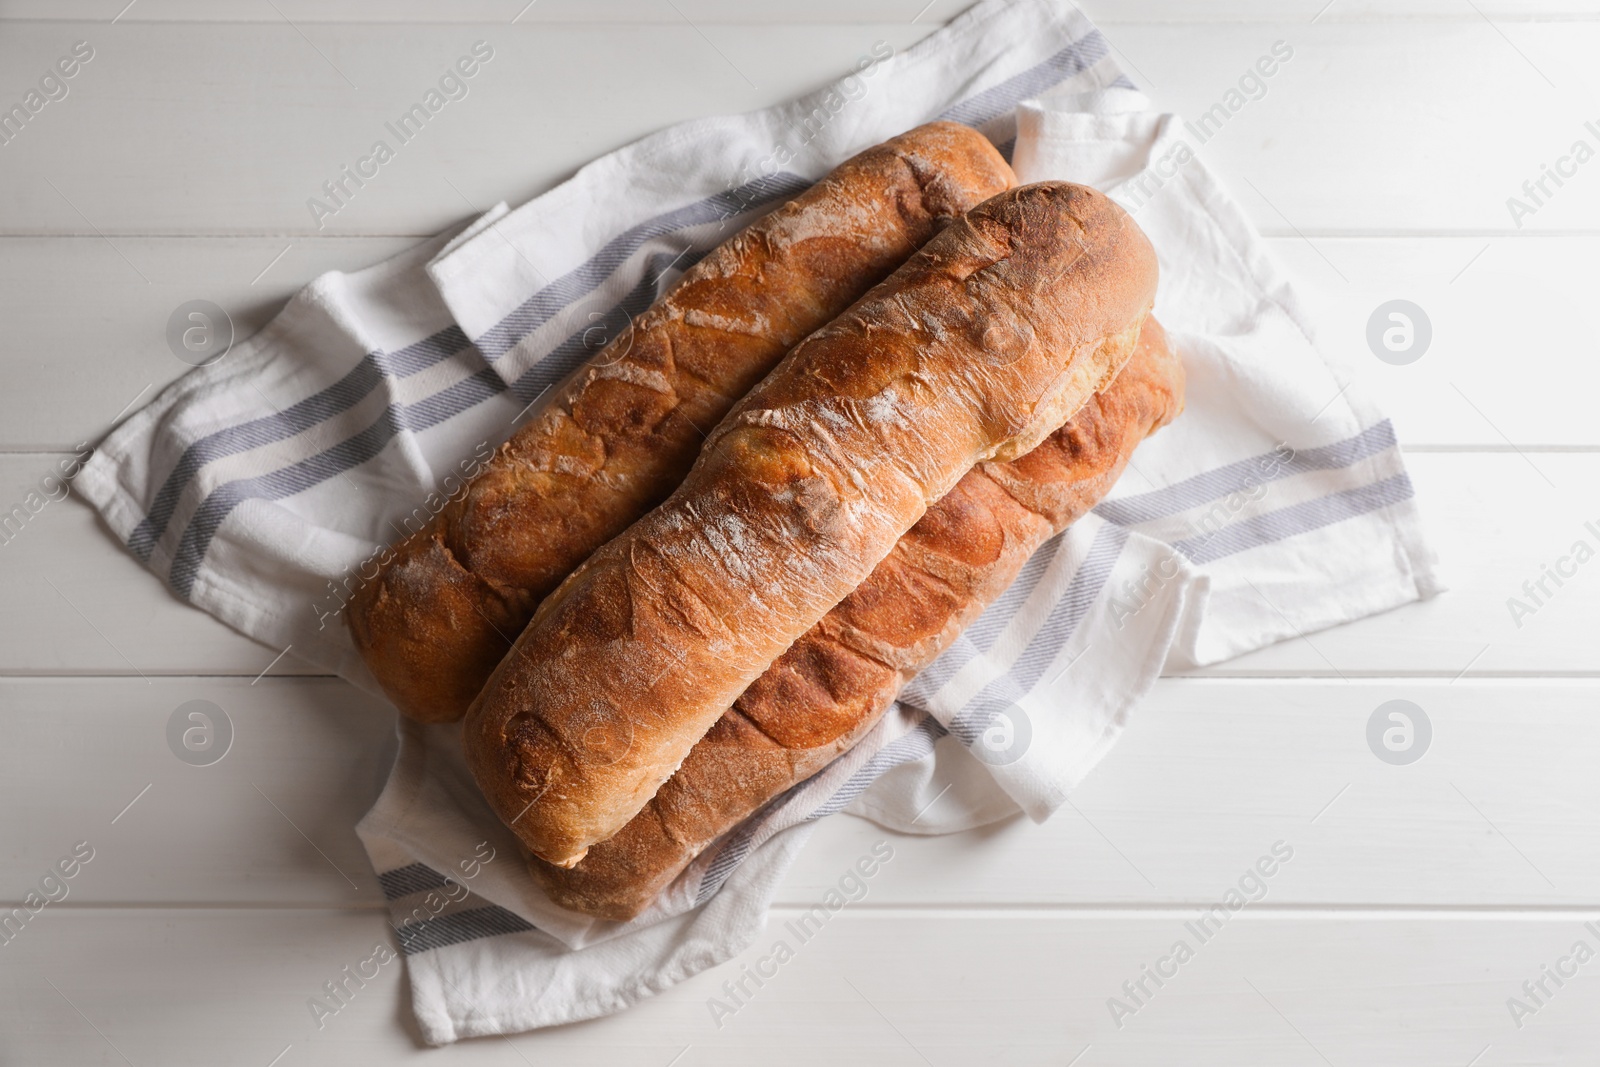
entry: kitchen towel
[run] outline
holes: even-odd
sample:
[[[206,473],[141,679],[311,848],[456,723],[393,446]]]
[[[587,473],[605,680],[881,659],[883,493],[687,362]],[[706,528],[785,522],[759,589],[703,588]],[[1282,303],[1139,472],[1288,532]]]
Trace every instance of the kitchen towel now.
[[[985,0],[903,54],[875,44],[842,81],[785,106],[681,124],[593,162],[564,184],[512,212],[500,206],[468,226],[364,271],[321,276],[259,334],[175,384],[109,435],[75,482],[128,547],[183,597],[250,635],[373,689],[339,615],[366,562],[413,517],[436,511],[460,476],[528,417],[541,395],[715,244],[863,147],[937,116],[974,124],[1012,157],[1022,179],[1069,178],[1103,187],[1127,207],[1150,236],[1163,266],[1156,310],[1186,362],[1188,411],[1142,446],[1108,501],[1037,554],[1014,587],[908,688],[901,702],[856,748],[717,842],[646,913],[627,925],[594,921],[553,908],[523,875],[511,837],[489,813],[462,766],[456,729],[404,723],[391,782],[359,828],[390,904],[419,1022],[430,1043],[604,1015],[735,954],[758,935],[780,878],[818,817],[846,809],[907,833],[951,832],[1017,812],[1044,819],[1103,755],[1162,668],[1200,665],[1434,594],[1440,588],[1391,426],[1322,347],[1294,291],[1175,117],[1151,114],[1093,26],[1066,2]]]

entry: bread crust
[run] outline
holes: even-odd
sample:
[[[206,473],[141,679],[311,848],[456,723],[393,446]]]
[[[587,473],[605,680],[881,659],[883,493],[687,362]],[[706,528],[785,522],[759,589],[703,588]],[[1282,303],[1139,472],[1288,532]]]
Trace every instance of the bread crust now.
[[[706,431],[801,338],[829,321],[906,259],[944,223],[1016,182],[1006,162],[982,135],[960,123],[936,122],[910,131],[850,158],[806,192],[757,221],[712,251],[626,331],[558,387],[537,414],[501,447],[482,472],[423,529],[397,544],[376,578],[360,587],[348,608],[349,631],[373,676],[402,713],[426,723],[458,720],[543,599],[582,559],[668,495],[688,472]]]
[[[1008,463],[987,463],[973,469],[905,534],[869,578],[780,656],[693,747],[682,765],[620,833],[591,847],[583,860],[569,870],[532,858],[529,870],[557,905],[600,918],[626,922],[643,910],[713,841],[791,787],[818,772],[875,726],[907,681],[930,663],[1011,584],[1034,551],[1093,507],[1110,490],[1137,445],[1183,410],[1183,369],[1157,321],[1148,318],[1133,356],[1111,384],[1033,451]]]
[[[1102,193],[1072,183],[1046,182],[1002,192],[947,227],[848,311],[806,339],[712,431],[687,479],[669,499],[591,556],[543,604],[467,713],[464,741],[467,762],[490,804],[533,854],[569,867],[635,816],[716,720],[775,659],[863,581],[909,529],[978,462],[1012,459],[1031,450],[1112,379],[1129,356],[1155,293],[1155,253],[1129,216]]]

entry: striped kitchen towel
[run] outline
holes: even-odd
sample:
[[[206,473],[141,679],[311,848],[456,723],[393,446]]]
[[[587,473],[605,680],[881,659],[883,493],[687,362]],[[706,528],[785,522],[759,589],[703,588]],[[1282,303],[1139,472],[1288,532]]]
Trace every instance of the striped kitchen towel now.
[[[904,693],[902,702],[856,747],[717,842],[643,915],[627,925],[594,921],[552,907],[522,872],[513,840],[488,810],[462,765],[456,728],[402,723],[397,764],[379,801],[358,828],[390,903],[422,1035],[436,1043],[581,1019],[616,1010],[733,955],[757,937],[780,878],[818,817],[846,809],[908,833],[952,832],[1021,811],[1044,819],[1104,754],[1161,669],[1203,664],[1432,595],[1440,589],[1392,427],[1323,346],[1292,287],[1172,117],[1152,114],[1114,63],[1102,35],[1066,2],[986,0],[903,54],[874,44],[842,81],[792,103],[755,113],[687,122],[606,156],[515,212],[500,206],[455,235],[439,237],[368,270],[319,277],[259,334],[174,385],[110,434],[75,482],[120,538],[180,596],[248,634],[374,689],[342,626],[342,606],[381,546],[428,518],[555,383],[714,245],[860,148],[937,116],[974,124],[1011,156],[1024,181],[1057,176],[1099,185],[1121,201],[1150,236],[1163,265],[1156,309],[1187,364],[1188,411],[1141,447],[1108,501],[1037,554],[1016,584]]]

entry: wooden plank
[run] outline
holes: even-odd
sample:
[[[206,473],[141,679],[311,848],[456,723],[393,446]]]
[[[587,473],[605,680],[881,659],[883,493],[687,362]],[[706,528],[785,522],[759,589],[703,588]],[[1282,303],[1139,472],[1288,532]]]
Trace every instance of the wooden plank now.
[[[1408,443],[1440,451],[1408,459],[1456,590],[1441,599],[1242,658],[1198,679],[1163,680],[1070,808],[1040,827],[1015,820],[972,833],[912,840],[846,817],[825,821],[786,880],[769,930],[739,959],[606,1021],[429,1051],[416,1044],[401,967],[392,965],[319,1032],[305,1005],[323,983],[391,938],[353,824],[377,793],[392,747],[392,711],[333,679],[295,678],[292,654],[250,685],[274,654],[175,601],[107,538],[80,502],[55,502],[0,548],[13,609],[0,626],[0,674],[111,673],[120,677],[0,678],[0,887],[12,899],[79,839],[98,847],[71,894],[0,950],[0,1063],[461,1063],[970,1063],[1575,1063],[1595,1046],[1593,981],[1569,982],[1519,1028],[1506,1004],[1581,940],[1597,948],[1593,838],[1597,588],[1585,567],[1517,627],[1505,604],[1600,520],[1592,424],[1594,236],[1502,238],[1505,198],[1579,127],[1597,28],[1591,5],[1565,0],[1335,0],[1286,0],[1095,0],[1091,16],[1152,24],[1112,33],[1168,104],[1204,108],[1275,35],[1294,40],[1302,83],[1278,82],[1207,147],[1322,309],[1331,343],[1381,395]],[[276,197],[324,168],[452,49],[454,31],[327,25],[423,14],[359,0],[279,0],[279,9],[141,0],[112,28],[61,20],[112,18],[127,0],[0,0],[7,25],[0,68],[14,73],[89,35],[116,76],[68,101],[30,144],[8,146],[0,213],[0,290],[7,292],[0,453],[1,508],[37,488],[62,449],[95,434],[136,391],[184,369],[160,348],[160,324],[177,301],[206,295],[257,326],[294,287],[324,268],[361,266],[410,243],[411,236],[311,238]],[[429,148],[348,233],[418,235],[469,213],[443,175],[479,201],[534,192],[594,154],[675,118],[764,103],[825,80],[891,19],[909,42],[959,5],[941,0],[906,27],[920,0],[731,7],[732,0],[540,1],[508,32],[518,68]],[[877,841],[890,839],[896,858],[720,1030],[709,1005]],[[1252,903],[1119,1028],[1107,1007],[1278,840],[1296,849]],[[1361,341],[1372,307],[1395,296],[1419,301],[1436,323],[1435,350],[1411,367],[1379,366]],[[194,698],[224,706],[238,733],[223,763],[194,768],[168,751],[167,719]],[[1367,718],[1392,698],[1423,706],[1435,731],[1424,760],[1392,767],[1367,748]],[[1587,172],[1528,225],[1534,231],[1600,229]],[[305,43],[380,68],[359,109],[335,103],[345,84]],[[527,114],[559,79],[595,88],[569,119]],[[507,21],[526,0],[475,0],[450,15]],[[53,180],[93,221],[39,199]],[[753,91],[707,47],[707,36],[756,77]],[[725,24],[824,21],[804,32]],[[1521,25],[1540,16],[1588,18],[1569,27]],[[623,32],[570,22],[641,22]],[[192,17],[257,25],[183,26]]]
[[[933,0],[769,0],[757,6],[735,0],[675,0],[676,11],[659,0],[459,0],[445,8],[419,0],[282,0],[275,4],[282,18],[298,23],[508,23],[669,23],[781,25],[910,21],[936,26],[970,6],[970,0]],[[1330,6],[1326,0],[1084,0],[1078,5],[1096,22],[1105,25],[1147,22],[1324,22],[1413,20],[1419,18],[1469,20],[1481,17],[1451,0],[1342,0]],[[0,7],[0,20],[37,19],[106,22],[120,15],[119,22],[267,22],[274,16],[248,0],[142,0],[132,7],[124,0],[9,0]],[[1593,7],[1582,0],[1484,0],[1476,5],[1488,17],[1518,21],[1593,16]]]
[[[8,790],[27,780],[32,791],[14,794],[32,815],[7,822],[2,851],[7,857],[4,899],[15,900],[77,842],[88,841],[96,853],[72,887],[74,899],[131,902],[244,900],[276,906],[319,904],[376,906],[383,898],[353,827],[382,788],[394,752],[393,710],[336,679],[151,679],[41,679],[0,682],[0,759]],[[198,766],[180,760],[168,739],[169,721],[191,701],[210,701],[231,724],[232,744],[214,764]],[[221,737],[222,716],[200,708],[214,721]]]
[[[1597,732],[1594,681],[1412,681],[1392,680],[1253,682],[1166,679],[1140,706],[1123,738],[1056,815],[1040,826],[1021,818],[973,833],[894,843],[898,853],[873,886],[874,900],[901,905],[963,905],[1171,906],[1215,900],[1279,840],[1294,851],[1271,885],[1271,901],[1285,907],[1585,906],[1597,898],[1600,870],[1571,845],[1595,832],[1599,799],[1585,767]],[[786,904],[816,898],[883,832],[862,820],[838,820],[814,838],[784,886]],[[1424,710],[1433,731],[1420,760],[1402,767],[1386,763],[1367,745],[1367,725],[1379,707],[1393,700],[1408,700]]]
[[[1321,676],[1345,679],[1365,675],[1594,675],[1600,668],[1600,652],[1592,638],[1600,621],[1600,573],[1576,569],[1570,554],[1581,539],[1594,551],[1600,541],[1588,524],[1600,525],[1600,476],[1594,453],[1413,454],[1406,457],[1425,522],[1443,564],[1449,591],[1439,597],[1263,649],[1201,672],[1213,676]],[[1560,586],[1544,576],[1544,568],[1558,565],[1576,574]],[[1544,591],[1530,596],[1523,584],[1544,580]],[[1512,597],[1534,611],[1512,611]]]
[[[702,31],[686,24],[639,26],[462,26],[419,32],[405,26],[315,26],[307,33],[281,22],[212,24],[120,23],[71,83],[71,95],[41,111],[4,149],[9,179],[0,190],[0,233],[110,235],[212,233],[241,234],[431,234],[501,199],[520,204],[597,156],[683,119],[756,108],[787,100],[845,73],[880,40],[903,49],[935,28],[921,25],[797,26],[775,31],[733,26]],[[0,42],[0,68],[45,72],[81,33],[72,23],[20,22]],[[386,130],[481,40],[493,51],[460,96],[404,142]],[[307,203],[382,138],[396,154],[335,216],[319,219]],[[109,150],[119,159],[118,181],[104,182],[99,172]],[[122,146],[131,124],[142,130],[135,144]],[[144,284],[127,265],[131,284]]]
[[[1346,363],[1355,380],[1392,417],[1407,448],[1600,448],[1600,427],[1585,409],[1585,399],[1600,390],[1600,363],[1590,357],[1600,338],[1600,309],[1590,295],[1600,288],[1600,238],[1531,236],[1512,239],[1482,237],[1269,239],[1268,245],[1300,283],[1299,291],[1313,308],[1326,350]],[[1433,333],[1429,348],[1413,364],[1395,365],[1379,360],[1367,340],[1368,323],[1380,306],[1398,298],[1421,306]]]
[[[180,600],[116,540],[91,508],[75,497],[56,499],[62,491],[57,475],[72,455],[0,454],[0,565],[5,568],[7,594],[29,607],[0,617],[0,673],[45,674],[125,674],[142,686],[144,677],[178,674],[258,675],[270,666],[273,675],[326,673],[305,663],[292,651],[274,663],[282,649],[267,648]]]
[[[1040,826],[1018,819],[972,833],[922,838],[891,835],[897,855],[874,883],[873,901],[893,906],[1204,906],[1280,840],[1295,854],[1272,887],[1272,902],[1286,906],[1583,907],[1600,895],[1600,858],[1571,844],[1594,835],[1600,783],[1585,767],[1597,730],[1593,711],[1600,684],[1591,680],[1418,682],[1389,679],[1348,683],[1164,680],[1137,713],[1125,737],[1061,812]],[[97,851],[70,898],[81,904],[200,904],[377,907],[382,899],[353,827],[375,799],[390,760],[392,712],[332,679],[155,679],[13,679],[0,682],[0,807],[31,813],[5,825],[0,900],[14,900],[76,842],[87,839]],[[786,880],[779,902],[801,905],[816,898],[885,832],[859,819],[826,820]],[[201,699],[222,708],[234,726],[233,748],[213,766],[191,767],[171,752],[165,731],[176,707]],[[1379,706],[1400,698],[1421,706],[1433,729],[1425,757],[1409,766],[1389,766],[1367,746],[1367,722]]]
[[[1584,524],[1600,521],[1600,453],[1417,453],[1407,457],[1418,498],[1453,589],[1441,597],[1253,653],[1202,672],[1214,676],[1325,676],[1402,675],[1597,674],[1600,654],[1591,636],[1600,626],[1600,571],[1581,568],[1559,588],[1548,578],[1536,605],[1522,586],[1538,580],[1582,539],[1600,543]],[[89,508],[76,499],[49,503],[0,548],[15,610],[0,616],[0,674],[233,675],[256,676],[282,651],[254,643],[178,600],[114,541]],[[61,456],[0,454],[0,514],[26,502]],[[292,651],[271,669],[276,674],[306,672]],[[1514,616],[1507,602],[1515,596],[1534,611]]]
[[[779,913],[745,954],[608,1019],[500,1040],[471,1041],[438,1050],[420,1048],[410,1034],[409,991],[398,963],[389,964],[318,1031],[306,1003],[329,980],[391,938],[378,915],[328,911],[269,911],[52,909],[6,949],[0,1047],[13,1062],[35,1065],[267,1063],[280,1053],[284,1064],[412,1063],[517,1065],[578,1060],[586,1064],[1005,1064],[1175,1064],[1468,1064],[1578,1062],[1593,1045],[1596,993],[1587,975],[1558,989],[1517,1029],[1505,1002],[1583,940],[1596,947],[1582,916],[1284,915],[1263,904],[1241,911],[1203,945],[1187,929],[1195,914],[898,912],[875,909],[869,900],[843,910],[801,945],[782,925],[798,913]],[[782,937],[794,953],[772,976],[717,1027],[710,1002],[730,1003],[722,986],[769,955]],[[1175,972],[1116,1027],[1107,1001],[1131,1002],[1122,989],[1187,939],[1193,954]]]
[[[1600,423],[1589,417],[1588,397],[1600,391],[1600,362],[1582,357],[1600,338],[1600,311],[1589,295],[1600,289],[1600,237],[1536,236],[1508,239],[1459,237],[1317,238],[1268,238],[1317,312],[1327,349],[1343,361],[1393,418],[1408,446],[1477,446],[1600,447]],[[153,279],[145,286],[100,238],[0,237],[0,291],[6,292],[7,326],[0,349],[7,366],[7,387],[0,395],[0,450],[65,450],[100,437],[120,410],[144,390],[141,403],[189,368],[165,345],[165,321],[181,302],[206,298],[228,310],[240,339],[259,328],[294,290],[324,271],[360,269],[410,246],[410,238],[125,238],[116,244]],[[1366,323],[1380,304],[1398,297],[1418,303],[1429,317],[1434,339],[1421,360],[1403,367],[1380,362],[1366,343]],[[1524,372],[1507,381],[1504,369],[1512,354]]]
[[[1537,23],[1502,27],[1481,20],[1445,23],[1276,25],[1255,27],[1131,26],[1110,35],[1117,55],[1159,106],[1194,120],[1221,103],[1275,40],[1285,41],[1295,53],[1260,90],[1245,84],[1259,99],[1239,105],[1214,134],[1189,130],[1189,141],[1229,185],[1258,227],[1277,234],[1359,234],[1591,232],[1600,227],[1599,168],[1578,168],[1562,188],[1548,182],[1531,215],[1513,215],[1506,201],[1514,196],[1529,200],[1522,183],[1541,177],[1541,164],[1555,165],[1583,138],[1591,156],[1600,145],[1600,132],[1585,126],[1600,116],[1576,100],[1593,92],[1592,54],[1600,23]]]
[[[1200,151],[1234,179],[1254,220],[1276,232],[1552,232],[1600,230],[1600,199],[1589,193],[1597,176],[1583,169],[1519,228],[1505,204],[1546,163],[1556,163],[1596,116],[1575,102],[1594,90],[1589,58],[1600,45],[1600,21],[1490,25],[1481,20],[1394,23],[1139,24],[1116,28],[1112,43],[1160,104],[1195,117],[1219,102],[1276,39],[1288,41],[1296,55]],[[315,233],[319,224],[306,205],[327,179],[360,155],[485,29],[465,25],[422,34],[387,25],[318,24],[305,33],[287,23],[131,23],[120,24],[73,83],[72,95],[41,113],[6,151],[9,179],[0,193],[0,232],[57,234]],[[422,234],[437,232],[473,206],[523,201],[603,152],[684,118],[743,110],[785,100],[844,71],[878,39],[904,49],[931,27],[895,22],[852,25],[747,26],[519,24],[492,31],[497,58],[481,70],[467,97],[445,110],[320,232]],[[42,71],[81,33],[72,22],[18,22],[0,44],[0,68]],[[97,178],[108,151],[120,160],[117,183]]]
[[[182,303],[204,298],[226,309],[239,341],[260,329],[295,291],[325,271],[361,269],[417,243],[412,238],[140,238],[119,240],[115,249],[95,235],[85,238],[0,237],[0,291],[5,293],[6,330],[0,344],[7,384],[0,401],[0,450],[37,449],[72,450],[82,442],[96,442],[129,403],[145,404],[167,384],[192,368],[172,352],[166,341],[167,320]],[[120,250],[150,280],[147,285],[118,254]]]

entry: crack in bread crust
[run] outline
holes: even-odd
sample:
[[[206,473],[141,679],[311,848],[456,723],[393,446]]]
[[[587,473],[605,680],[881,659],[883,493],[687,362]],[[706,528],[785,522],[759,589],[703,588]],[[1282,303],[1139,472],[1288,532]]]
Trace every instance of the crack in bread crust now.
[[[358,590],[347,610],[351,636],[379,684],[403,713],[425,722],[460,719],[494,667],[478,628],[451,626],[431,613],[432,603],[447,592],[463,602],[480,597],[432,558],[426,546],[442,535],[460,567],[502,599],[506,632],[520,633],[539,605],[585,557],[664,499],[687,474],[707,432],[797,341],[832,319],[905,260],[949,219],[1015,184],[1010,169],[988,141],[971,128],[945,122],[920,127],[849,159],[806,192],[762,217],[703,257],[624,333],[552,391],[532,419],[503,444],[478,477],[417,536],[397,543],[390,569],[405,568],[409,581],[386,590],[391,603],[379,605],[382,578]]]
[[[979,461],[1029,452],[1061,426],[1131,355],[1157,286],[1155,252],[1120,207],[1095,189],[1046,181],[998,194],[950,225],[839,318],[801,343],[711,433],[687,479],[669,499],[592,555],[540,609],[469,710],[464,735],[468,767],[500,817],[525,810],[516,834],[533,853],[565,867],[623,828],[685,759],[696,742],[766,667],[868,577],[906,532]],[[561,746],[535,745],[510,754],[496,735],[495,722],[530,710],[561,733],[596,701],[623,712],[631,723],[630,746],[617,760],[574,766]],[[559,765],[571,788],[530,803],[509,762]],[[625,599],[633,621],[624,642],[590,624]],[[885,300],[912,312],[917,329],[881,325]],[[995,341],[995,324],[1027,324]],[[911,377],[929,384],[911,393]]]
[[[598,917],[624,921],[640,913],[706,846],[849,747],[876,724],[904,683],[929,663],[1012,581],[1035,549],[1093,507],[1115,481],[1137,444],[1183,410],[1183,370],[1157,322],[1147,319],[1134,355],[1110,385],[1032,452],[1008,463],[987,463],[975,468],[909,531],[867,581],[781,656],[711,729],[641,814],[610,839],[596,844],[574,868],[561,869],[532,857],[529,871],[557,904]],[[775,676],[793,673],[811,650],[834,644],[841,632],[856,635],[851,644],[875,642],[902,655],[877,658],[888,682],[878,685],[840,673],[814,679],[810,699],[787,699]],[[914,583],[929,578],[930,560],[963,558],[965,582],[951,584],[953,596],[943,620],[932,616],[908,631],[895,627],[895,611]],[[857,613],[863,599],[881,600],[884,610],[864,616]],[[819,724],[817,730],[784,732],[778,722]],[[775,745],[787,759],[788,774],[773,768]],[[671,801],[686,793],[698,800],[692,812]],[[1005,543],[994,546],[997,528]]]

